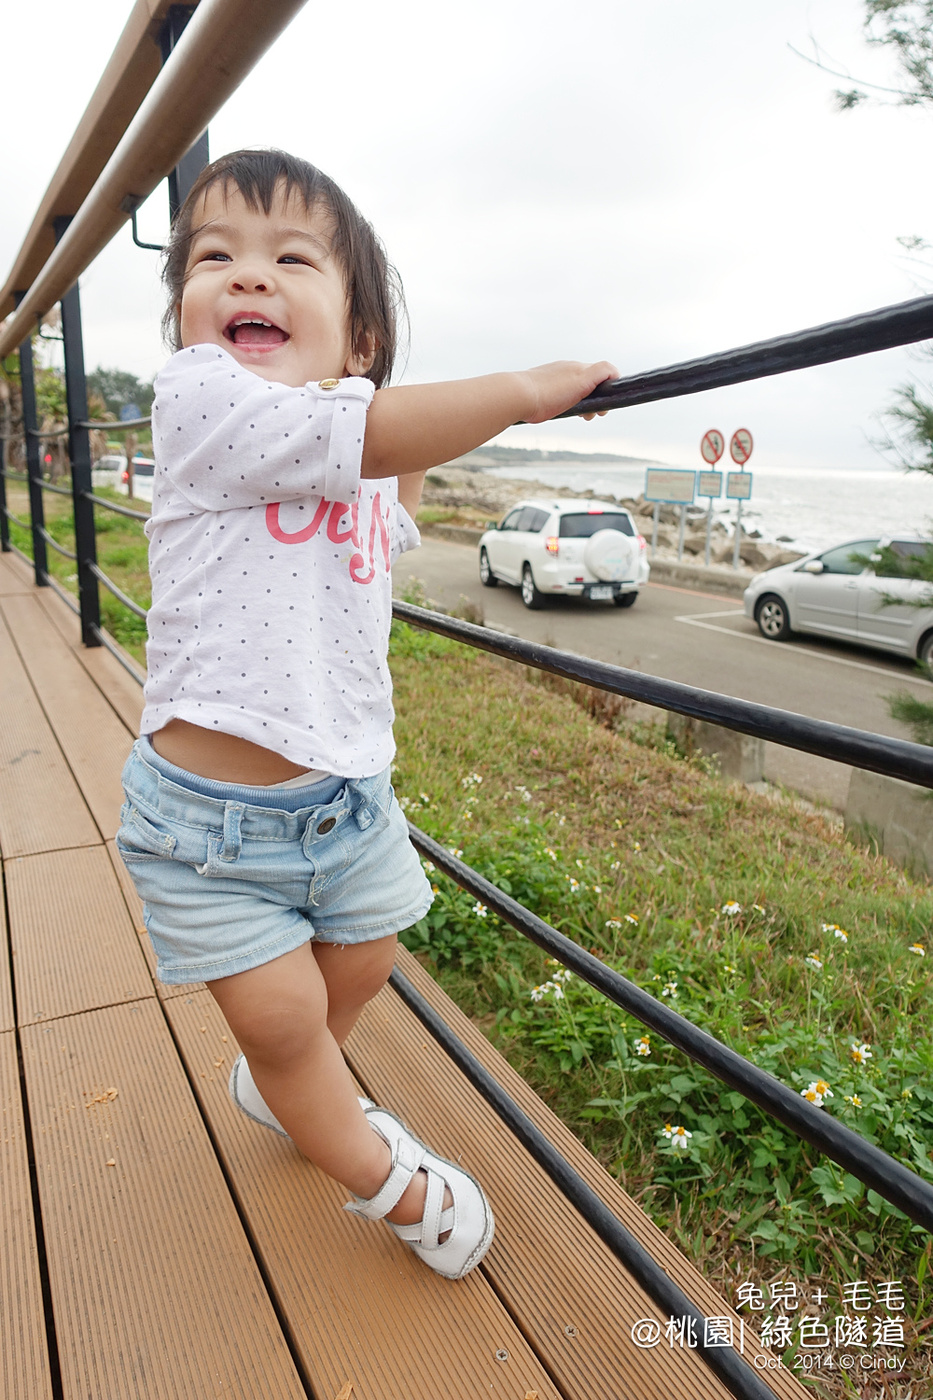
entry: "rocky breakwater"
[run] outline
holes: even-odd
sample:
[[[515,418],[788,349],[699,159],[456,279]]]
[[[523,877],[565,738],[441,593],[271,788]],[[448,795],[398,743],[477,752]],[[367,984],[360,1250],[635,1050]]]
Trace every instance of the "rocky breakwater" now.
[[[465,543],[475,542],[490,523],[499,521],[512,505],[523,499],[599,499],[594,491],[575,491],[541,481],[510,479],[494,475],[478,467],[444,466],[428,472],[418,522],[422,531]],[[803,556],[782,543],[765,542],[757,531],[741,532],[739,578],[732,568],[734,549],[733,534],[721,521],[714,519],[711,535],[711,573],[729,575],[744,587],[750,573],[766,570]],[[679,507],[660,505],[655,564],[678,565]],[[704,567],[706,545],[706,511],[688,506],[682,567]],[[654,505],[640,497],[619,500],[634,516],[639,530],[651,546]]]

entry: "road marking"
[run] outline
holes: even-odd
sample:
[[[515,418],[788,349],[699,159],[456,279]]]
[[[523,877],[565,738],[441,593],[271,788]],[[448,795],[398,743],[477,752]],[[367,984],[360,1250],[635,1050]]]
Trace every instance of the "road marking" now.
[[[903,681],[921,686],[929,692],[930,682],[922,677],[910,675],[899,676],[899,672],[827,653],[823,653],[790,643],[779,643],[783,651],[790,651],[819,661],[823,661],[866,672],[883,676],[892,681]],[[703,621],[705,617],[745,616],[735,612],[715,612],[695,616],[683,615],[675,617],[675,621],[726,635],[744,641],[773,648],[776,643],[760,636],[754,636]]]

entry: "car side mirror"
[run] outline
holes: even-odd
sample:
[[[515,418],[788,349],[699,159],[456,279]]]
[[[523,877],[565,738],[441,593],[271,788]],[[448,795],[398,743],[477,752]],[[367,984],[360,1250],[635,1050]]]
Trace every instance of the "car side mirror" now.
[[[484,527],[486,531],[493,530],[499,530],[499,523],[494,520],[487,520]]]
[[[822,560],[811,560],[803,566],[802,571],[812,575],[821,575],[824,571],[824,566]]]

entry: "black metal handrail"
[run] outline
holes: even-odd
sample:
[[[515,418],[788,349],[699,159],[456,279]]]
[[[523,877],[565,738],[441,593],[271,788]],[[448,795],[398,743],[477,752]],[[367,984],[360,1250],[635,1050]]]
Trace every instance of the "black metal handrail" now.
[[[134,510],[102,498],[91,492],[82,492],[80,496],[96,505],[115,513],[145,522],[150,518],[147,513]]]
[[[42,536],[48,544],[60,554],[76,562],[79,556],[65,547],[55,540],[44,525],[40,530]]]
[[[393,615],[400,620],[472,646],[587,685],[783,745],[873,771],[895,776],[918,785],[933,788],[933,747],[887,737],[827,722],[652,676],[549,647],[399,601],[393,601]]]
[[[128,597],[108,576],[96,563],[90,563],[89,568],[97,579],[101,583],[128,609],[143,620],[147,618],[147,610]]]
[[[97,430],[113,432],[124,430],[134,430],[151,424],[151,417],[143,417],[131,420],[109,420],[105,421],[91,420],[82,420],[75,425],[81,428],[97,431]]]
[[[926,296],[716,354],[604,383],[594,394],[558,416],[562,417],[632,406],[695,393],[840,360],[933,338],[933,296]]]

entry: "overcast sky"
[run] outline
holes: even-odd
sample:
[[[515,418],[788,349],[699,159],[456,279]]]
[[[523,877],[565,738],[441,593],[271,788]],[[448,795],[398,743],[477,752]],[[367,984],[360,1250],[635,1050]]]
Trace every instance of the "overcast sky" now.
[[[245,145],[280,145],[317,163],[345,187],[379,231],[404,280],[412,322],[408,380],[431,380],[526,366],[561,357],[613,359],[623,374],[641,371],[903,300],[931,289],[905,257],[897,236],[933,234],[928,170],[933,113],[877,104],[840,115],[830,99],[837,81],[794,55],[818,41],[831,63],[883,85],[895,79],[890,59],[863,42],[863,0],[641,0],[592,0],[578,10],[553,0],[476,0],[460,8],[426,0],[361,0],[335,7],[311,0],[210,126],[212,156]],[[755,436],[754,466],[877,467],[875,415],[905,378],[933,370],[901,350],[609,415],[604,421],[513,429],[501,440],[516,445],[609,450],[698,468],[702,432],[747,426]],[[0,205],[0,273],[4,278],[130,10],[129,0],[36,0],[5,14],[3,199]],[[126,228],[81,279],[87,360],[149,376],[160,366],[158,255],[135,249]],[[167,231],[167,199],[160,189],[140,212],[142,236],[158,243]]]

